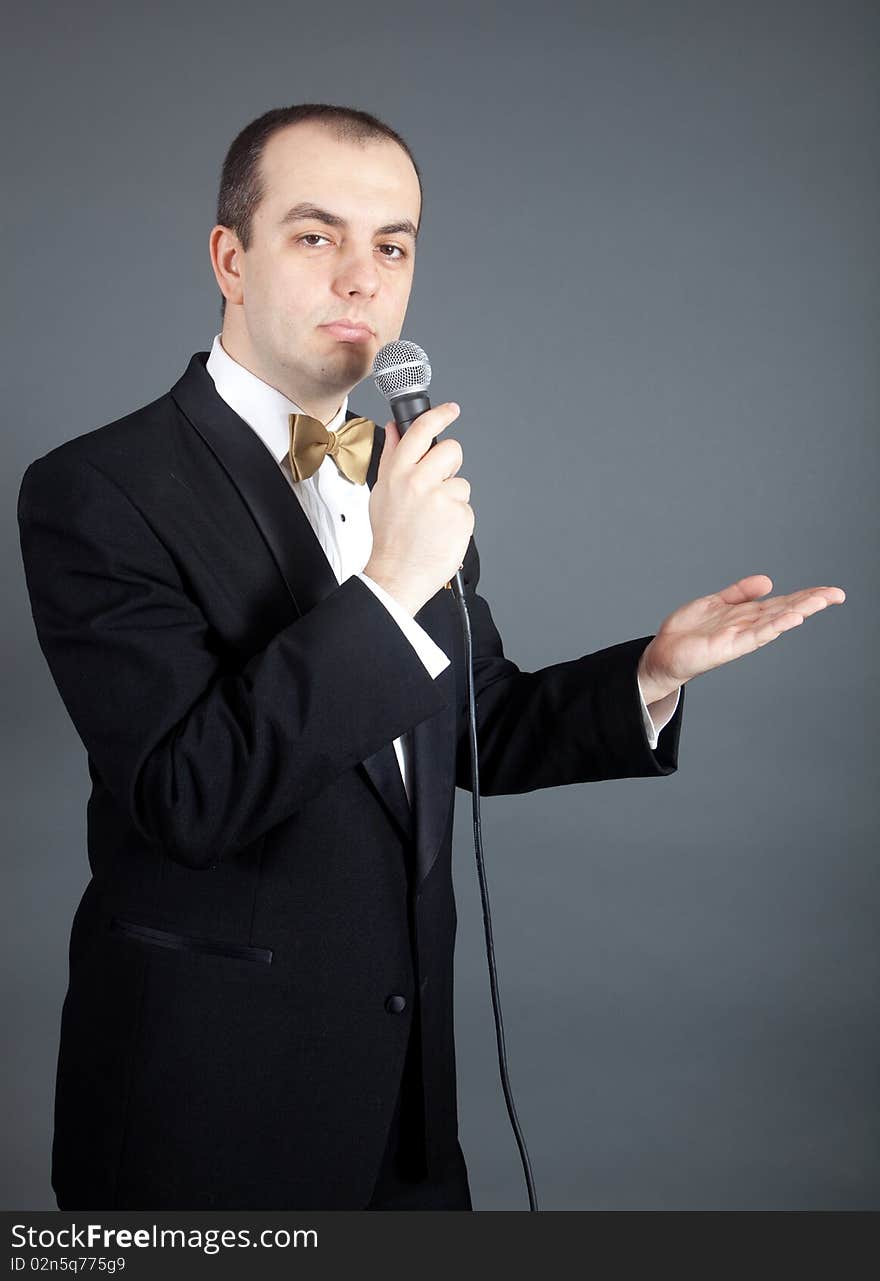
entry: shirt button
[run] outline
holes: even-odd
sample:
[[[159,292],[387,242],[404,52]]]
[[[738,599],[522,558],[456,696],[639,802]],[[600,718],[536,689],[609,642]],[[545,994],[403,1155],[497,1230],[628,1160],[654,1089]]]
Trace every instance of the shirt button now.
[[[340,515],[340,519],[343,521],[347,520],[346,519],[346,517],[344,513],[341,513]]]
[[[406,1000],[404,996],[400,994],[390,994],[385,1001],[385,1009],[390,1013],[402,1013],[406,1006]]]

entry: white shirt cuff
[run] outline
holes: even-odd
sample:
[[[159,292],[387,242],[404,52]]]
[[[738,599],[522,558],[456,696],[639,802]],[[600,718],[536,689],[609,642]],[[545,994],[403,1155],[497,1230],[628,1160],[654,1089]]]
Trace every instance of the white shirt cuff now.
[[[363,572],[359,572],[355,575],[366,584],[386,607],[416,651],[430,675],[435,678],[452,662],[428,634],[400,604],[393,596]]]
[[[672,718],[677,708],[680,697],[681,687],[675,692],[675,698],[673,703],[671,693],[654,705],[656,710],[654,714],[657,718],[656,723],[649,711],[645,701],[640,682],[637,676],[637,683],[642,710],[644,725],[650,748],[655,751],[658,744],[659,734]]]

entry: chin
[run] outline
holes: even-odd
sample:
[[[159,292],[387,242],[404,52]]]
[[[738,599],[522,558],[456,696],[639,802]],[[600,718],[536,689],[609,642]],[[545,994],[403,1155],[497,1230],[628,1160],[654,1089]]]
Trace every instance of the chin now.
[[[356,367],[361,367],[366,370],[371,369],[376,349],[375,342],[372,338],[365,342],[353,342],[339,341],[336,349],[341,360],[347,368]]]

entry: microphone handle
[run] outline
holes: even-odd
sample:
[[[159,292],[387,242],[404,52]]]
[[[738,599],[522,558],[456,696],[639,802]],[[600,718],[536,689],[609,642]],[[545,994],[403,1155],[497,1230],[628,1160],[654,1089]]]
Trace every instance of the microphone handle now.
[[[430,400],[426,392],[417,392],[402,395],[392,399],[390,403],[394,419],[401,437],[417,417],[431,408]],[[436,438],[433,439],[432,444],[436,443]]]
[[[426,392],[415,392],[396,397],[390,401],[392,413],[401,438],[415,419],[432,407]],[[464,597],[464,588],[461,572],[462,564],[452,580],[444,585],[451,590],[460,602]],[[436,436],[431,443],[433,447],[437,442]]]

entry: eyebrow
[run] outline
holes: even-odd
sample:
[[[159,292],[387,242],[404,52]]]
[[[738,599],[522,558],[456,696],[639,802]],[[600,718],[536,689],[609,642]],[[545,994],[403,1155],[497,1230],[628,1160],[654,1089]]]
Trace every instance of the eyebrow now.
[[[290,208],[282,218],[279,225],[284,226],[303,220],[313,220],[322,222],[326,225],[343,228],[347,226],[347,221],[340,216],[307,202],[302,202]],[[409,235],[415,240],[418,235],[418,230],[410,219],[402,219],[396,222],[389,223],[377,228],[374,234],[378,235],[405,234]]]

